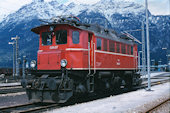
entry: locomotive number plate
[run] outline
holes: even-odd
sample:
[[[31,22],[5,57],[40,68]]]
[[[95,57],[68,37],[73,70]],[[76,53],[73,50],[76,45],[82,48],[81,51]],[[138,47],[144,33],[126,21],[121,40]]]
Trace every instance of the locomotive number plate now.
[[[49,49],[58,49],[58,46],[50,46]]]

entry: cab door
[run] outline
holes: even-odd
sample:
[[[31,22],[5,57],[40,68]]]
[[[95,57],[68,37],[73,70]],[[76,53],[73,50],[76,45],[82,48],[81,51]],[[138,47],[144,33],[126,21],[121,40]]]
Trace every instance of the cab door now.
[[[88,57],[89,63],[89,75],[88,73],[89,76],[87,82],[87,86],[88,92],[93,93],[94,91],[94,83],[95,85],[94,80],[94,76],[96,72],[95,67],[95,50],[94,35],[91,33],[89,33],[88,36],[88,55],[89,59]]]
[[[94,36],[92,33],[89,33],[88,36],[88,41],[89,53],[89,57],[90,69],[94,69],[95,67],[95,49]]]

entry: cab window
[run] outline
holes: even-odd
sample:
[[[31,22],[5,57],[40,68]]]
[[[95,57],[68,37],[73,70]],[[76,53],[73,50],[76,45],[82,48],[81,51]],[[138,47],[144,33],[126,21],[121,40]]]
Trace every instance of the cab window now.
[[[52,43],[52,37],[50,33],[48,32],[42,32],[42,45],[51,45]]]
[[[67,42],[67,30],[60,30],[56,31],[56,44],[66,44]]]
[[[101,50],[101,39],[99,38],[97,38],[97,50]]]
[[[111,52],[115,52],[115,46],[114,41],[109,41],[109,49]]]
[[[74,44],[78,44],[79,42],[79,32],[77,31],[73,31],[72,34],[72,39]]]
[[[127,48],[127,54],[130,54],[130,45],[128,45]]]
[[[116,43],[117,53],[120,53],[120,44],[118,43]]]
[[[103,40],[103,50],[106,51],[107,51],[107,40]]]
[[[121,52],[124,54],[126,54],[126,48],[125,44],[121,44]]]
[[[133,55],[133,46],[131,46],[131,55]]]

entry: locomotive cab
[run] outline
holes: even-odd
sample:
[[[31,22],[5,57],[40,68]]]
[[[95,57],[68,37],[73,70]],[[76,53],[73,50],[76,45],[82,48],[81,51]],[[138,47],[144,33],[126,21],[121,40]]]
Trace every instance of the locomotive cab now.
[[[78,52],[72,54],[77,54],[74,56],[69,54],[71,52],[73,52],[73,50],[84,48],[87,48],[88,45],[83,43],[83,42],[88,39],[83,38],[86,34],[81,30],[69,25],[64,25],[60,24],[62,25],[55,25],[55,27],[52,25],[41,26],[36,28],[33,28],[32,31],[40,35],[39,44],[39,49],[37,55],[37,70],[57,70],[61,70],[61,62],[63,61],[67,61],[67,65],[64,67],[69,68],[78,67],[83,64],[80,62],[75,62],[71,64],[75,58],[75,56],[79,59],[80,59],[80,61],[83,56]]]
[[[32,68],[31,72],[32,73],[30,74],[35,76],[34,81],[32,81],[27,85],[26,89],[29,100],[33,101],[34,102],[52,102],[63,103],[67,101],[73,94],[73,81],[70,77],[70,71],[74,68],[78,68],[88,64],[83,64],[82,60],[83,62],[84,53],[82,53],[82,48],[88,48],[88,39],[83,37],[89,36],[87,31],[83,31],[73,26],[62,24],[58,24],[56,25],[47,25],[36,27],[31,30],[40,36],[39,41],[39,49],[37,53],[37,69]],[[85,56],[87,57],[87,50]],[[86,44],[82,43],[86,41]],[[51,90],[50,92],[48,91]]]
[[[69,34],[68,33],[68,29],[66,28],[58,27],[52,31],[50,31],[52,32],[45,30],[49,28],[47,27],[46,26],[43,30],[43,27],[40,33],[39,48],[39,50],[37,56],[37,70],[60,70],[61,68],[61,67],[60,63],[62,59],[66,59],[64,58],[65,56],[64,49],[66,48],[68,44],[67,42]],[[51,28],[50,26],[49,29]]]

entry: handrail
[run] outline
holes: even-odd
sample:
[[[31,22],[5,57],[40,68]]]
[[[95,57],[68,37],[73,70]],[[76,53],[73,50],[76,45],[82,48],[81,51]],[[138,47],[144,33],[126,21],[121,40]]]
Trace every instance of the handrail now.
[[[92,74],[91,73],[90,66],[90,42],[88,42],[88,67],[89,65],[88,69],[89,67],[89,71],[88,75]]]
[[[95,47],[95,43],[93,43],[94,47],[94,75],[96,72],[96,58]]]

